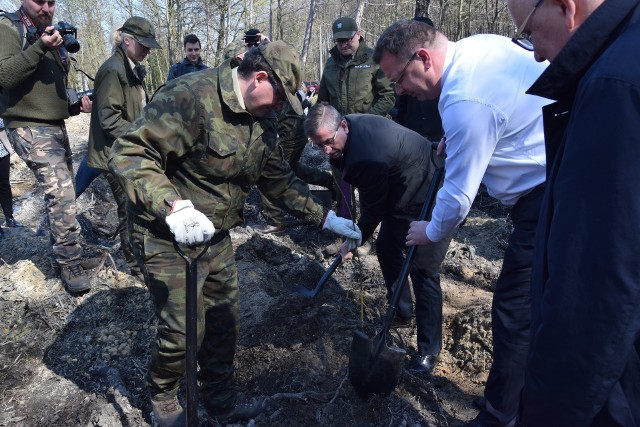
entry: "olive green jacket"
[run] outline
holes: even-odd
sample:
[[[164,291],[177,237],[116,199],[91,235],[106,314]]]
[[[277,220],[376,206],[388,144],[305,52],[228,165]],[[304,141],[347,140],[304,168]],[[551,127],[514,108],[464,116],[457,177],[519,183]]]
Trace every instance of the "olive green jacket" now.
[[[386,116],[395,104],[395,95],[391,83],[377,64],[373,63],[373,49],[368,48],[362,37],[359,46],[351,60],[346,61],[335,46],[329,51],[331,56],[326,62],[320,84],[317,102],[326,101],[344,115],[356,113],[368,113]]]
[[[122,48],[118,47],[113,55],[102,64],[97,73],[95,79],[88,148],[88,164],[93,167],[108,171],[108,162],[112,145],[117,138],[125,134],[133,121],[140,116],[142,109],[141,95],[139,87],[143,85],[132,69]],[[149,99],[145,93],[145,103]]]
[[[159,232],[166,236],[169,232],[164,220],[169,213],[175,199],[190,199],[195,208],[208,216],[218,232],[227,230],[243,222],[243,204],[253,184],[274,203],[307,220],[320,224],[324,213],[322,207],[312,199],[308,186],[295,176],[282,156],[282,150],[277,149],[277,125],[275,113],[257,121],[240,106],[233,88],[232,70],[227,62],[220,67],[189,74],[169,82],[158,90],[139,118],[125,135],[115,141],[109,166],[119,180],[130,200],[128,207],[132,222],[144,225],[150,233]]]
[[[49,125],[61,125],[65,119],[69,117],[66,93],[66,82],[68,68],[64,66],[59,55],[54,51],[48,50],[40,38],[23,51],[23,42],[13,21],[3,16],[0,20],[0,87],[2,88],[4,100],[0,104],[0,115],[4,118],[6,128],[12,128]]]

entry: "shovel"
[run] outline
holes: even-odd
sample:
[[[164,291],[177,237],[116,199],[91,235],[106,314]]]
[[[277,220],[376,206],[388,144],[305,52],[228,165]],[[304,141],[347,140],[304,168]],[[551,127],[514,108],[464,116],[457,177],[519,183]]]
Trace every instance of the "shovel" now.
[[[398,285],[395,289],[383,322],[382,328],[373,339],[369,339],[366,334],[359,330],[355,330],[353,338],[349,360],[349,378],[356,392],[362,397],[368,397],[372,395],[389,395],[398,384],[406,351],[396,346],[388,347],[386,343],[387,334],[394,318],[398,303],[406,285],[410,269],[417,247],[412,245],[409,249],[398,279]],[[425,221],[434,204],[437,191],[444,174],[444,167],[438,167],[435,172],[431,181],[428,193],[418,220]]]
[[[314,289],[309,289],[303,285],[299,285],[294,292],[308,297],[314,297],[317,295],[339,265],[340,265],[342,258],[341,254],[337,256],[329,267],[325,272],[318,282]]]
[[[204,249],[200,252],[196,258],[191,258],[183,252],[178,243],[174,240],[173,245],[177,252],[186,261],[186,371],[187,407],[186,409],[187,427],[197,427],[199,423],[197,410],[198,406],[197,373],[197,262],[207,251],[211,242],[206,243]]]

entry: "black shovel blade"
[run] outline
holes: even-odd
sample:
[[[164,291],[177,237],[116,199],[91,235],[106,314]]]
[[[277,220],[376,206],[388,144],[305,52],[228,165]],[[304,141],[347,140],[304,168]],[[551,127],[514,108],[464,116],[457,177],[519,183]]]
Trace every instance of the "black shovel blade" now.
[[[309,297],[314,297],[317,295],[336,269],[341,263],[342,257],[339,253],[337,256],[318,282],[314,289],[310,289],[303,285],[299,285],[295,288],[294,293]]]
[[[380,352],[376,356],[377,336],[373,339],[369,339],[362,331],[356,330],[353,337],[349,362],[349,379],[358,395],[364,399],[376,395],[387,396],[394,390],[398,383],[402,370],[406,351],[396,346],[388,347],[384,343]]]

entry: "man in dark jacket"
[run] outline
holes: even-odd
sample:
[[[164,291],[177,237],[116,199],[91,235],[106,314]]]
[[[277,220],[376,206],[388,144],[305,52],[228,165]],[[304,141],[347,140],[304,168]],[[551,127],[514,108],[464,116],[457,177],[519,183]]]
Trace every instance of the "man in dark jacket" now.
[[[395,102],[395,97],[391,84],[377,64],[373,63],[373,50],[367,46],[354,19],[347,17],[341,17],[334,21],[332,27],[334,41],[336,45],[330,50],[330,56],[325,65],[321,79],[317,102],[327,102],[342,114],[367,113],[385,116],[389,113]],[[338,171],[333,169],[336,180],[339,184],[338,201],[338,212],[341,217],[352,217],[351,191],[348,185],[341,181]]]
[[[189,247],[210,240],[210,248],[197,262],[198,316],[198,351],[200,395],[209,414],[222,422],[252,418],[264,409],[264,400],[254,400],[245,405],[239,402],[234,385],[234,357],[238,334],[239,306],[238,274],[229,230],[243,222],[243,205],[253,184],[271,200],[303,218],[350,238],[359,239],[360,233],[349,220],[338,218],[332,210],[325,214],[322,207],[314,201],[307,186],[294,175],[277,147],[277,124],[274,109],[279,110],[285,100],[290,101],[299,115],[303,111],[295,96],[301,80],[299,59],[293,48],[280,40],[251,49],[237,68],[230,68],[229,63],[171,81],[159,90],[127,133],[115,141],[109,165],[121,184],[129,200],[127,205],[134,253],[143,270],[145,282],[151,293],[159,322],[147,383],[156,420],[161,427],[184,425],[184,413],[177,399],[177,393],[185,368],[185,264],[173,247],[172,240]]]
[[[201,56],[201,44],[199,38],[194,34],[190,34],[184,37],[183,46],[185,57],[180,63],[173,64],[168,71],[167,82],[178,77],[189,73],[203,70],[209,67],[203,63]]]
[[[534,49],[537,60],[549,59],[552,63],[527,92],[557,101],[543,109],[548,171],[546,188],[537,235],[531,291],[531,340],[521,407],[521,423],[526,426],[640,426],[640,247],[640,169],[640,58],[637,45],[640,38],[640,0],[591,0],[543,1],[508,0],[508,6],[519,29],[514,41],[527,49]]]
[[[358,223],[364,241],[370,237],[378,225],[382,225],[376,241],[376,251],[390,299],[404,261],[405,238],[410,222],[418,218],[424,202],[434,170],[431,145],[424,137],[383,117],[367,114],[352,114],[343,117],[336,109],[325,103],[318,103],[311,108],[305,122],[305,134],[331,158],[331,162],[341,171],[345,180],[360,191],[361,214]],[[418,354],[412,364],[412,369],[429,373],[437,362],[442,342],[442,294],[440,286],[439,267],[444,258],[453,233],[448,237],[429,247],[419,247],[410,272],[416,301],[416,315]],[[400,302],[399,312],[411,313],[413,309],[409,287],[407,285]],[[351,249],[347,242],[339,248],[346,259],[347,250]]]

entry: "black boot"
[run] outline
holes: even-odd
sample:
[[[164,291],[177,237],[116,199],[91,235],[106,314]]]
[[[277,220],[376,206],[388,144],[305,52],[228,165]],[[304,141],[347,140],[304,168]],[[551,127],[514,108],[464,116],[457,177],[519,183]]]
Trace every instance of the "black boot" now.
[[[23,227],[22,225],[11,216],[6,216],[5,221],[6,228],[7,227],[14,228]]]

